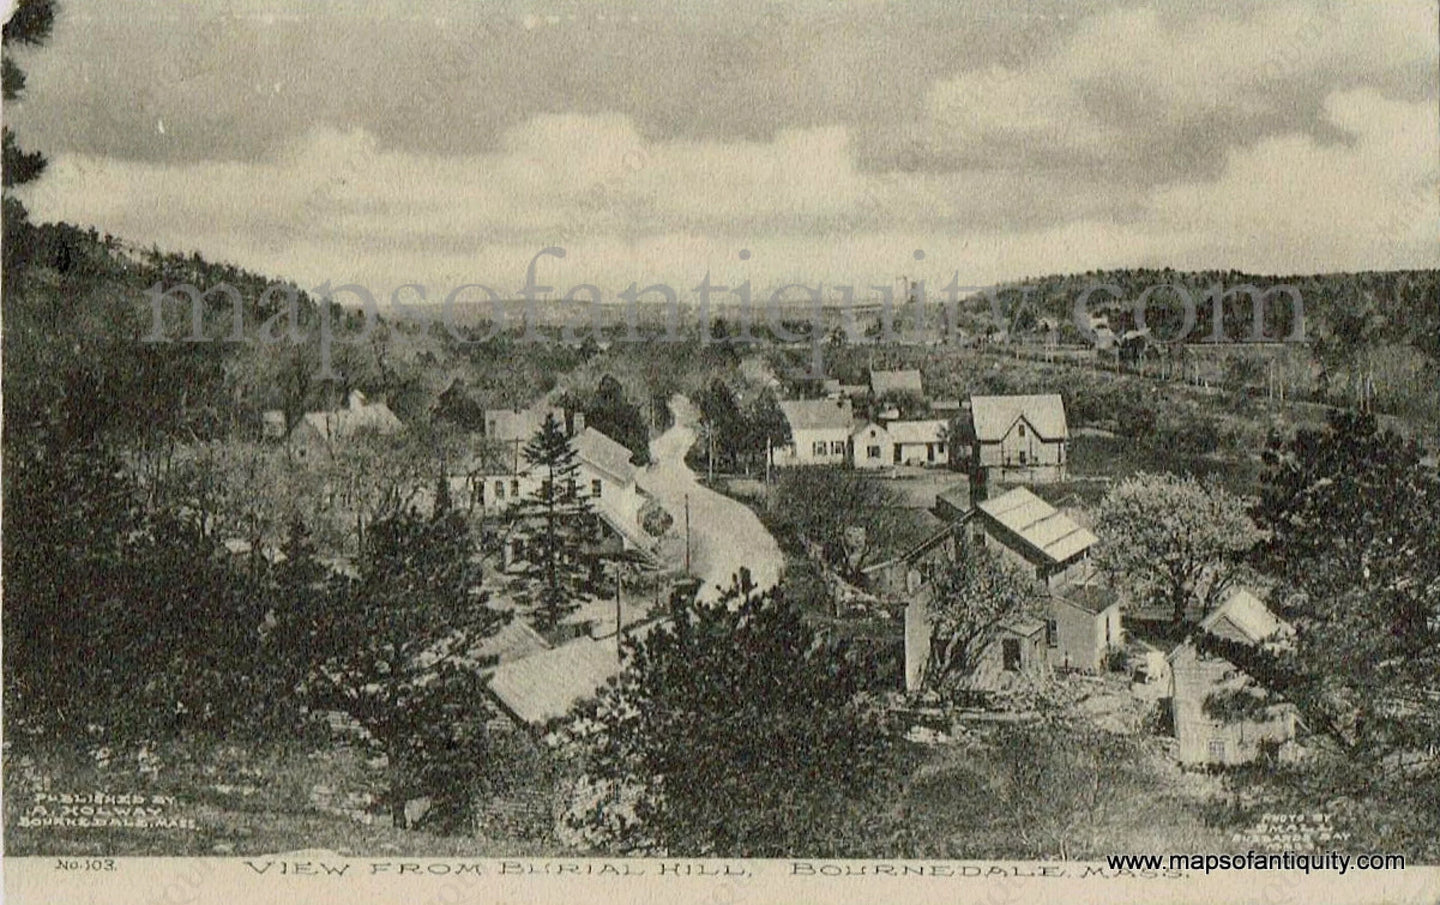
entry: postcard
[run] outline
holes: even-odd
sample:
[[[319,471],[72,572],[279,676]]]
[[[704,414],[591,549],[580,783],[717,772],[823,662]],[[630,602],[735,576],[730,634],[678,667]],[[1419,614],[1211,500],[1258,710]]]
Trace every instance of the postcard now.
[[[3,819],[4,891],[15,901],[822,902],[873,901],[1440,902],[1440,9],[1434,0],[1284,2],[669,0],[12,0],[3,35]]]

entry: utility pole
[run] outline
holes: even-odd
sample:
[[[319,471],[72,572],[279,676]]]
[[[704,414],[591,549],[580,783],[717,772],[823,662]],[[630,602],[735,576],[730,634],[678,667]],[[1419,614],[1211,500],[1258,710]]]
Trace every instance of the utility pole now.
[[[687,578],[691,577],[691,537],[689,499],[687,493],[684,497],[685,521],[685,536],[686,540],[685,551],[685,567]]]
[[[617,561],[616,574],[616,594],[615,598],[617,626],[616,633],[616,642],[617,660],[623,661],[622,633],[623,629],[621,590],[621,576],[622,568]]]

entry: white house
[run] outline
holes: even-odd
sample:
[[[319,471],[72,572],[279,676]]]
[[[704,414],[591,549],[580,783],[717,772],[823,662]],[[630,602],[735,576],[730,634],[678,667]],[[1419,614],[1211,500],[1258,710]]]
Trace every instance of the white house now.
[[[892,464],[894,456],[894,445],[889,432],[883,425],[870,421],[864,421],[852,428],[850,437],[851,459],[854,467],[862,469],[873,469],[887,467]]]
[[[893,445],[892,453],[894,464],[917,465],[946,465],[950,459],[947,421],[938,419],[927,420],[893,421],[886,425]]]
[[[1097,540],[1095,535],[1025,488],[1018,487],[996,498],[980,502],[974,509],[967,534],[971,541],[992,546],[1013,564],[1032,573],[1038,581],[1053,589],[1079,582],[1090,573],[1089,552]]]
[[[656,540],[641,528],[641,512],[649,498],[637,485],[638,468],[631,463],[632,453],[625,447],[594,427],[585,427],[570,439],[578,462],[577,491],[588,497],[594,510],[622,542],[624,549],[650,549]],[[451,476],[451,490],[454,495],[468,494],[471,504],[488,513],[501,514],[519,499],[534,497],[540,486],[541,478],[524,459],[523,450],[516,467],[510,467],[513,460],[507,453],[497,462],[492,459],[471,466],[467,474]]]
[[[1225,658],[1200,652],[1193,640],[1186,640],[1168,656],[1171,675],[1171,706],[1180,762],[1188,764],[1232,765],[1253,761],[1266,746],[1279,746],[1295,737],[1296,715],[1292,706],[1280,703],[1266,708],[1263,719],[1220,720],[1205,713],[1206,700],[1225,692],[1262,693],[1251,678]],[[1251,592],[1238,588],[1199,624],[1199,630],[1215,637],[1246,645],[1282,647],[1290,641],[1292,629]]]
[[[1063,400],[1059,394],[992,396],[975,396],[971,398],[971,469],[976,476],[991,483],[993,478],[1035,482],[1062,480],[1066,472],[1069,436]]]
[[[775,464],[785,466],[826,464],[831,465],[845,464],[848,456],[850,436],[854,426],[853,407],[849,399],[818,399],[814,400],[782,400],[778,404],[790,427],[792,443],[775,455]]]

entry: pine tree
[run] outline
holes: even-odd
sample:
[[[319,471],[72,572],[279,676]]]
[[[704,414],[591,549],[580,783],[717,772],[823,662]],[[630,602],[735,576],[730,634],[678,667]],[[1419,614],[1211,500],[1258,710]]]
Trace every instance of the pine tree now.
[[[405,801],[429,795],[442,811],[459,815],[468,807],[469,784],[484,756],[483,722],[488,715],[472,660],[476,646],[506,623],[506,615],[488,606],[468,524],[457,512],[424,517],[411,510],[381,519],[369,528],[357,579],[335,578],[321,595],[307,627],[314,639],[305,655],[310,665],[307,686],[313,707],[346,712],[368,731],[371,749],[388,760],[389,786],[386,796],[395,826],[406,827]]]
[[[515,535],[524,540],[525,558],[539,568],[541,610],[539,616],[542,627],[551,628],[589,596],[591,571],[586,549],[595,532],[595,516],[588,497],[580,486],[578,456],[563,426],[552,413],[524,449],[525,458],[539,482],[532,494],[520,500],[511,510]]]

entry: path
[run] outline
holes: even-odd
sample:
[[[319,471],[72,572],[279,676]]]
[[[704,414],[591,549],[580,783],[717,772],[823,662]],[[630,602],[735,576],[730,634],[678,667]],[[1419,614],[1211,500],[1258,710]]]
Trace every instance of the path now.
[[[764,591],[778,583],[784,560],[778,544],[749,506],[701,485],[683,459],[696,440],[697,411],[685,397],[677,395],[669,402],[676,424],[650,443],[652,465],[639,476],[640,486],[656,498],[675,519],[675,528],[684,535],[686,496],[689,501],[692,573],[704,581],[699,599],[709,601],[718,598],[720,586],[728,587],[741,567],[748,567],[756,586]]]

